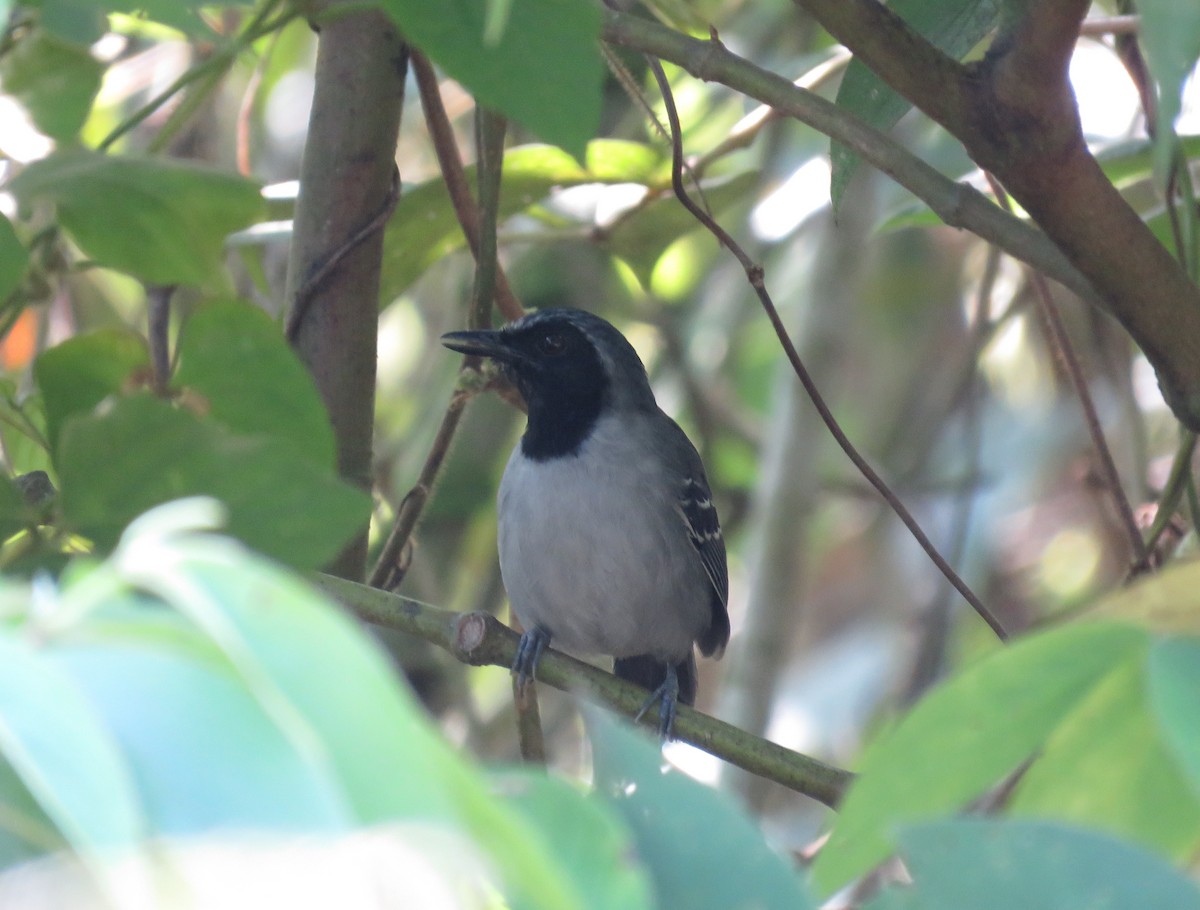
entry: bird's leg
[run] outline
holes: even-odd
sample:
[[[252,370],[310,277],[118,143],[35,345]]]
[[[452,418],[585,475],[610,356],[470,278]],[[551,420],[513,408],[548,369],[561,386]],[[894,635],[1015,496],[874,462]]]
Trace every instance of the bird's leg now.
[[[522,632],[512,667],[512,671],[517,675],[517,683],[518,689],[523,689],[528,682],[535,678],[537,666],[545,649],[549,644],[551,637],[550,633],[541,626],[535,626]]]
[[[675,664],[667,662],[664,680],[649,696],[635,717],[635,722],[640,722],[649,709],[657,704],[659,717],[659,736],[664,741],[671,740],[679,690],[679,684]]]

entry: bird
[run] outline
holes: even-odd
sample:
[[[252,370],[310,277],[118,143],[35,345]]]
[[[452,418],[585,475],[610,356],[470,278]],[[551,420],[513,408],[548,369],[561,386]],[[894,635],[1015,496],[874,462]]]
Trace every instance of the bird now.
[[[442,335],[442,344],[457,352],[491,359],[520,392],[527,406],[527,426],[507,462],[498,493],[498,548],[502,578],[513,611],[523,630],[513,665],[519,688],[535,676],[539,660],[550,642],[570,653],[613,656],[613,674],[651,691],[636,719],[657,705],[660,737],[672,738],[677,704],[694,705],[697,689],[696,645],[704,656],[721,657],[730,635],[726,546],[701,457],[680,426],[658,406],[641,359],[623,334],[605,319],[580,309],[546,308],[529,313],[497,330],[456,331]]]

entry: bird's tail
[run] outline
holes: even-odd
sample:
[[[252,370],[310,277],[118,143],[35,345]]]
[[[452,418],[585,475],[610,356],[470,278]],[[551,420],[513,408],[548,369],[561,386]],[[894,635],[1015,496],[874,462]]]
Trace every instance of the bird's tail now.
[[[654,693],[663,683],[666,676],[667,662],[650,655],[640,655],[635,657],[619,658],[614,661],[613,673],[619,678],[632,682]],[[679,687],[678,698],[679,702],[690,706],[694,704],[697,691],[697,672],[694,653],[689,653],[686,659],[674,665]]]

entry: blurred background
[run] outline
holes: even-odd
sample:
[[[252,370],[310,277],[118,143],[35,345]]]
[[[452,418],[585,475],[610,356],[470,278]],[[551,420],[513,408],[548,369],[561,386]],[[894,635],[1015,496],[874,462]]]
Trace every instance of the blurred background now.
[[[613,60],[597,159],[635,143],[646,158],[643,181],[571,175],[507,181],[499,250],[511,283],[526,307],[573,306],[596,312],[621,327],[645,360],[660,405],[684,427],[704,457],[729,546],[733,639],[722,662],[701,661],[700,708],[794,749],[849,767],[866,739],[948,670],[997,644],[834,443],[794,376],[738,262],[683,214],[669,192],[669,150],[628,87],[664,117],[643,61],[624,55]],[[835,218],[830,208],[829,140],[800,123],[773,118],[722,86],[703,83],[667,65],[684,129],[684,143],[715,216],[766,269],[766,284],[809,370],[850,438],[913,512],[937,547],[1011,631],[1031,627],[1121,584],[1132,560],[1071,385],[1048,340],[1025,268],[968,234],[942,226],[915,198],[864,166],[854,175]],[[438,345],[439,334],[463,326],[474,266],[451,225],[433,219],[421,230],[421,190],[440,176],[414,87],[410,84],[396,157],[404,192],[389,238],[380,318],[375,548],[417,477],[456,385],[459,358]],[[312,91],[315,35],[297,20],[244,54],[186,118],[169,104],[122,138],[120,147],[212,161],[263,181],[275,220],[234,237],[231,258],[239,292],[276,314],[281,308],[291,212]],[[472,401],[416,535],[400,593],[444,608],[507,614],[496,556],[495,492],[505,462],[522,429],[523,416],[494,395]],[[1055,285],[1052,289],[1128,497],[1147,526],[1179,442],[1177,424],[1163,405],[1152,372],[1116,324]],[[788,0],[702,0],[671,11],[673,24],[714,26],[732,51],[834,98],[846,57]],[[492,761],[517,759],[508,675],[501,670],[467,668],[420,642],[387,635],[391,651],[451,740]],[[1137,91],[1114,50],[1114,36],[1100,24],[1078,47],[1071,71],[1085,130],[1101,158],[1124,164],[1122,190],[1147,218],[1158,212]],[[35,351],[75,333],[114,322],[145,328],[144,289],[113,271],[76,270],[9,325],[1,353],[9,384],[17,389]],[[109,65],[82,137],[90,144],[213,51],[203,41],[116,16],[119,29],[96,42],[92,53]],[[700,752],[676,744],[667,755],[689,773],[732,790],[767,818],[787,843],[801,844],[818,830],[824,809],[781,788],[736,773]],[[901,142],[949,176],[986,187],[956,142],[916,112],[894,129]],[[578,717],[567,698],[542,690],[542,711],[554,764],[574,769],[585,764]],[[13,99],[0,96],[0,168],[42,157],[50,146]],[[440,88],[465,159],[473,157],[473,101],[447,79]],[[1177,128],[1181,136],[1200,132],[1200,97],[1193,84]],[[33,453],[7,452],[20,471],[37,467]],[[512,126],[510,148],[534,142]],[[241,14],[234,9],[223,26],[233,32]]]

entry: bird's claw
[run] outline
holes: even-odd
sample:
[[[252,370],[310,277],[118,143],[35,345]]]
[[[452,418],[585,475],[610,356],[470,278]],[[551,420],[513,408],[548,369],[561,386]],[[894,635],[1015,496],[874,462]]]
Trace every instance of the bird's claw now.
[[[660,739],[664,742],[673,739],[673,728],[676,715],[679,687],[677,675],[673,665],[668,664],[666,675],[662,683],[651,693],[635,716],[634,721],[639,723],[652,707],[657,705],[659,722],[658,729]]]
[[[520,638],[511,671],[516,674],[516,682],[518,691],[522,691],[528,683],[536,677],[536,670],[542,655],[549,643],[551,635],[540,626],[536,626],[523,632]]]

